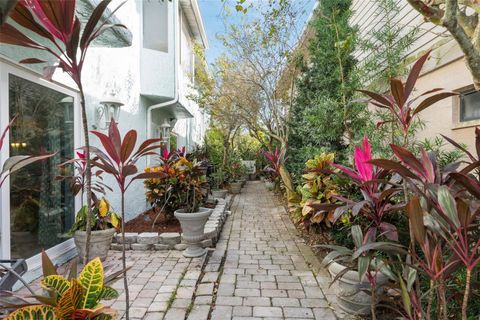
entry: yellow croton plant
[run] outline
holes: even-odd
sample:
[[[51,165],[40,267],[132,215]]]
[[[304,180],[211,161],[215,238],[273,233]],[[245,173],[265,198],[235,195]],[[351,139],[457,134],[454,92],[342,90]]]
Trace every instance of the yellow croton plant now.
[[[53,320],[94,319],[101,320],[116,319],[116,311],[99,303],[100,300],[106,300],[118,298],[118,292],[114,289],[108,286],[104,285],[104,271],[102,263],[99,258],[90,261],[83,269],[78,277],[76,277],[76,268],[72,268],[68,277],[57,274],[55,268],[44,252],[42,256],[44,273],[48,273],[41,281],[41,285],[49,295],[33,296],[41,303],[22,307],[8,315],[7,320]]]

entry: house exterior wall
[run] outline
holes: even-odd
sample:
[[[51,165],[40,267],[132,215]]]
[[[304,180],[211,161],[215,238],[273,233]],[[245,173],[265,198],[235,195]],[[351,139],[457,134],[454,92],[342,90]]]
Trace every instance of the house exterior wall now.
[[[202,143],[206,124],[203,113],[195,103],[187,98],[191,92],[192,75],[194,66],[193,53],[193,38],[187,33],[182,36],[182,47],[190,48],[190,52],[183,50],[191,56],[190,67],[191,73],[184,71],[174,56],[180,54],[179,46],[175,39],[181,36],[174,24],[180,22],[181,4],[179,0],[165,1],[168,11],[168,27],[167,46],[160,51],[144,47],[143,1],[126,1],[123,6],[114,14],[129,30],[133,36],[131,46],[118,48],[94,46],[89,49],[85,63],[82,76],[86,96],[87,116],[91,131],[95,123],[95,112],[100,103],[112,90],[124,104],[121,110],[118,123],[121,134],[124,135],[128,130],[135,129],[138,133],[138,143],[150,137],[157,137],[157,129],[148,134],[147,129],[148,107],[173,99],[178,89],[179,102],[195,117],[191,119],[175,119],[175,109],[180,106],[176,104],[169,106],[170,113],[165,109],[159,109],[152,117],[154,128],[173,116],[174,131],[184,139],[178,142],[178,147],[187,143],[191,150],[194,145]],[[147,208],[142,181],[132,183],[126,195],[126,219],[129,220]],[[38,52],[18,47],[1,45],[0,50],[0,58],[15,62],[33,55],[37,56]],[[104,182],[113,187],[114,192],[107,192],[106,196],[115,210],[120,211],[120,195],[112,178],[105,175]],[[76,87],[72,80],[58,69],[53,77],[54,81],[75,91]],[[67,241],[62,250],[63,258],[70,256],[74,241]],[[36,77],[40,77],[40,69],[36,66],[27,65],[18,68],[30,68]],[[99,142],[95,136],[90,135],[91,145],[100,146]],[[147,164],[147,160],[142,160],[138,165],[141,172]],[[0,206],[2,217],[10,214],[7,209]],[[110,6],[114,7],[122,2],[122,0],[113,0]],[[7,117],[0,115],[1,124],[7,122],[8,111]],[[79,129],[75,140],[83,141]],[[77,211],[80,207],[80,199],[77,199]],[[105,128],[96,129],[105,133]],[[75,119],[80,124],[80,117]],[[183,28],[188,31],[187,25]],[[183,64],[188,65],[186,60]]]

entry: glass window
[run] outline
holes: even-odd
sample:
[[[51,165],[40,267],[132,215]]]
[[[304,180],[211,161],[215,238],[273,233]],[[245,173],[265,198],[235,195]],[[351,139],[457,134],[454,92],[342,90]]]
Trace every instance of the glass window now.
[[[11,253],[11,258],[28,258],[67,239],[66,231],[71,227],[74,217],[74,196],[70,193],[67,183],[59,181],[54,178],[59,174],[58,165],[67,159],[73,157],[74,142],[73,119],[73,97],[24,79],[14,75],[9,74],[9,107],[10,117],[17,116],[13,126],[10,131],[10,156],[21,155],[36,155],[44,153],[57,153],[51,158],[25,167],[13,174],[10,179]]]
[[[480,119],[480,91],[475,91],[467,93],[461,95],[460,102],[460,122],[462,122]]]
[[[143,1],[143,47],[149,49],[165,52],[168,52],[168,1],[151,0]]]

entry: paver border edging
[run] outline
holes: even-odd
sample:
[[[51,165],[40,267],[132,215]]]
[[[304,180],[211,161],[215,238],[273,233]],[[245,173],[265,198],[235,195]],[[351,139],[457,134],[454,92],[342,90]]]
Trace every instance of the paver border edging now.
[[[186,249],[186,244],[185,244],[181,233],[172,233],[168,232],[164,233],[148,232],[144,232],[140,233],[125,233],[125,244],[127,250],[149,251],[153,250],[157,251],[170,250],[177,250],[181,251]],[[205,238],[202,242],[203,248],[214,247],[219,238],[222,229],[225,222],[234,198],[232,195],[227,195],[226,199],[216,199],[218,202],[205,226],[204,230]],[[115,234],[111,245],[110,249],[116,251],[121,251],[123,246],[121,242],[122,241],[121,234]]]

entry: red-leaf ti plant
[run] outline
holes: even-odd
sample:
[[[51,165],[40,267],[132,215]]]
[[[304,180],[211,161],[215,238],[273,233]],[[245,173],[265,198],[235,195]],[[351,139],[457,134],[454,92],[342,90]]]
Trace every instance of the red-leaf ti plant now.
[[[280,152],[278,148],[279,147],[276,147],[274,152],[264,151],[263,154],[265,158],[269,163],[263,170],[268,176],[266,178],[273,182],[280,176],[280,168],[284,159],[284,152]]]
[[[411,152],[401,147],[392,145],[392,149],[400,162],[382,159],[370,161],[371,163],[393,171],[402,176],[414,194],[407,207],[413,235],[423,253],[422,259],[411,247],[410,252],[420,267],[430,278],[434,282],[440,281],[439,288],[445,290],[443,282],[451,273],[456,265],[463,264],[466,269],[466,281],[462,309],[462,319],[467,319],[467,310],[472,270],[480,263],[480,240],[474,231],[478,226],[478,218],[480,214],[480,187],[478,181],[469,173],[479,167],[480,163],[475,162],[457,172],[458,164],[449,165],[442,171],[437,164],[435,157],[422,150],[420,158],[416,158]],[[443,304],[440,316],[444,320],[447,316],[445,292],[440,292],[440,298]]]
[[[7,158],[1,167],[0,176],[0,189],[9,175],[18,170],[28,165],[37,161],[43,160],[53,156],[53,154],[44,154],[46,155],[34,156],[24,155],[20,155],[14,156]],[[2,149],[5,138],[7,134],[15,119],[15,117],[4,130],[0,138],[0,154]]]
[[[123,248],[122,251],[122,257],[123,269],[126,270],[125,243],[125,193],[133,181],[140,179],[155,178],[159,178],[163,177],[163,173],[159,172],[138,173],[137,165],[136,164],[138,160],[146,156],[159,154],[155,151],[161,148],[161,139],[148,139],[141,143],[137,150],[134,151],[137,140],[137,132],[133,130],[128,131],[122,140],[116,123],[113,119],[111,120],[108,135],[95,131],[91,132],[98,137],[105,152],[95,147],[91,147],[92,152],[99,158],[91,163],[95,166],[99,168],[107,174],[113,176],[121,192],[121,208],[122,222],[121,227]],[[126,319],[129,319],[129,293],[126,273],[125,271],[124,282],[124,286],[126,298]]]
[[[398,123],[402,131],[403,139],[402,145],[406,147],[409,130],[413,122],[415,115],[439,101],[457,94],[452,92],[438,92],[443,89],[438,88],[430,90],[421,94],[415,98],[411,97],[422,68],[429,56],[431,51],[428,51],[416,61],[411,70],[405,83],[403,83],[401,79],[395,78],[390,79],[390,92],[386,94],[381,94],[365,90],[358,90],[372,98],[371,103],[379,108],[386,109],[392,114],[393,120],[376,124],[380,126],[388,122],[393,122]],[[429,96],[420,102],[418,98]]]
[[[372,223],[368,229],[365,236],[371,239],[376,239],[380,236],[384,236],[390,240],[394,241],[398,241],[398,235],[396,227],[388,222],[384,221],[385,214],[401,209],[405,203],[399,203],[395,204],[392,200],[401,190],[396,183],[394,179],[388,180],[388,171],[373,165],[369,162],[372,158],[370,144],[366,135],[361,147],[356,146],[354,152],[354,160],[356,170],[337,164],[331,164],[349,176],[354,183],[358,185],[363,196],[364,200],[358,202],[339,196],[335,197],[344,204],[339,204],[334,213],[334,219],[335,221],[346,211],[351,209],[353,215],[361,214],[366,216]],[[376,233],[380,230],[380,234]]]
[[[35,49],[49,53],[59,63],[45,68],[45,74],[49,79],[58,66],[71,77],[79,89],[83,129],[86,150],[86,187],[87,203],[91,203],[91,169],[90,148],[84,91],[82,83],[82,73],[87,51],[92,42],[107,30],[118,27],[126,28],[120,24],[110,24],[110,19],[123,3],[111,12],[105,19],[101,20],[111,0],[102,0],[93,11],[82,31],[80,20],[75,14],[76,0],[20,0],[10,14],[10,19],[36,36],[39,40],[34,40],[15,26],[7,22],[0,26],[0,43],[20,46]],[[91,234],[91,226],[89,221],[87,225],[86,254],[89,259],[89,246]],[[37,58],[28,58],[19,62],[29,64],[46,63]],[[92,215],[90,206],[87,214]]]

